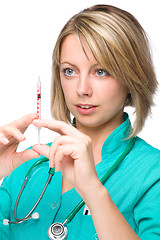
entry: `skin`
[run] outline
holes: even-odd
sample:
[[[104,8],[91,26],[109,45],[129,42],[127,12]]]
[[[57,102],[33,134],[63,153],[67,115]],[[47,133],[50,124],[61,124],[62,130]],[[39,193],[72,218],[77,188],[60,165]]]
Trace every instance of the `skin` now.
[[[113,130],[119,126],[123,121],[123,111],[128,92],[128,90],[121,82],[109,75],[107,71],[103,70],[101,66],[97,62],[86,44],[85,40],[81,39],[83,45],[87,56],[87,58],[76,36],[74,35],[70,35],[66,37],[63,43],[61,51],[61,61],[60,72],[61,82],[66,102],[68,107],[70,111],[76,119],[76,127],[82,132],[91,137],[95,158],[95,162],[96,164],[101,161],[101,148],[104,141],[110,134]],[[78,104],[83,104],[92,105],[96,106],[96,110],[90,114],[83,114],[79,113],[76,106]]]
[[[16,151],[18,146],[20,142],[24,141],[26,139],[24,135],[24,133],[28,127],[32,122],[32,121],[38,117],[37,114],[31,114],[24,116],[21,118],[12,122],[1,127],[0,128],[0,179],[8,175],[16,168],[21,164],[26,161],[30,160],[30,159],[39,157],[39,153],[38,153],[31,149],[20,152]]]
[[[82,197],[85,202],[90,209],[93,220],[99,239],[112,239],[116,240],[125,239],[139,239],[123,217],[111,199],[107,191],[100,182],[96,173],[95,166],[101,159],[100,151],[104,140],[113,130],[123,122],[123,111],[128,91],[120,82],[99,69],[103,70],[98,64],[87,47],[84,40],[83,42],[88,58],[85,55],[75,35],[70,35],[63,41],[61,52],[61,66],[60,73],[62,86],[66,102],[69,109],[76,119],[76,129],[63,122],[56,121],[34,120],[35,126],[48,128],[61,134],[55,139],[51,147],[45,145],[41,146],[35,146],[34,150],[46,156],[50,159],[50,167],[55,166],[56,171],[61,171],[63,176],[62,193],[73,186]],[[78,111],[77,106],[84,104],[96,106],[96,109],[89,114],[84,114]]]
[[[83,45],[84,45],[87,56],[87,58],[75,34],[67,36],[62,45],[61,54],[61,64],[60,71],[61,83],[68,108],[75,117],[76,118],[77,128],[83,132],[87,132],[87,129],[94,131],[101,128],[106,129],[109,135],[113,128],[113,124],[115,128],[116,127],[123,122],[123,110],[127,95],[128,91],[126,87],[116,79],[109,75],[107,71],[103,70],[101,66],[97,62],[93,56],[86,43],[84,39],[81,40]],[[81,114],[77,111],[76,104],[82,104],[93,105],[97,106],[96,110],[91,114],[85,115]]]
[[[20,141],[24,140],[24,135],[20,134],[32,123],[37,127],[44,127],[57,132],[61,135],[55,138],[51,147],[46,145],[35,145],[30,155],[41,154],[49,158],[49,163],[50,167],[55,167],[55,171],[61,171],[63,176],[62,193],[74,187],[81,196],[89,208],[92,216],[96,231],[100,240],[111,239],[118,240],[139,239],[123,217],[111,199],[107,190],[101,183],[97,175],[94,165],[101,161],[101,156],[100,152],[103,142],[110,133],[123,122],[123,111],[128,91],[120,82],[109,75],[101,68],[93,57],[84,40],[82,39],[88,58],[85,55],[75,35],[70,35],[63,41],[61,52],[61,68],[60,70],[61,82],[66,102],[71,112],[76,117],[77,129],[64,122],[52,120],[37,120],[36,115],[26,116],[0,129],[0,146],[2,150],[0,157],[0,163],[6,170],[5,174],[10,172],[19,164],[29,159],[29,152],[24,151],[22,155],[17,155],[15,145],[17,146]],[[84,114],[78,110],[77,105],[85,104],[95,106],[95,109],[88,114]],[[6,161],[5,151],[8,156]],[[11,162],[7,163],[8,159]],[[8,171],[8,165],[10,166]]]
[[[76,126],[79,131],[75,130],[75,129],[65,132],[65,129],[61,134],[62,136],[55,139],[52,145],[49,155],[51,167],[55,166],[56,170],[57,171],[61,170],[64,175],[62,189],[62,193],[68,190],[74,186],[81,195],[85,192],[90,190],[91,186],[90,187],[91,180],[99,182],[94,165],[101,161],[101,153],[100,153],[102,145],[107,136],[118,126],[123,122],[123,111],[128,91],[126,87],[116,79],[109,75],[107,71],[103,70],[101,66],[97,62],[88,48],[84,39],[82,39],[82,44],[84,45],[87,56],[85,54],[76,36],[77,35],[69,35],[63,42],[61,52],[61,59],[60,74],[62,87],[67,105],[69,109],[76,119]],[[81,105],[86,104],[96,107],[94,111],[88,114],[84,114],[78,111],[77,106]],[[81,169],[85,169],[85,175],[75,181],[77,174]],[[49,123],[49,128],[55,131],[54,124]],[[49,150],[46,149],[46,152],[41,153],[45,155]],[[38,151],[37,146],[33,149]],[[73,149],[73,144],[75,145],[75,149]],[[43,149],[49,147],[43,146]],[[84,178],[85,181],[79,180]],[[86,186],[85,190],[82,186]],[[77,161],[73,161],[74,158]],[[93,178],[89,178],[92,176],[93,174]]]

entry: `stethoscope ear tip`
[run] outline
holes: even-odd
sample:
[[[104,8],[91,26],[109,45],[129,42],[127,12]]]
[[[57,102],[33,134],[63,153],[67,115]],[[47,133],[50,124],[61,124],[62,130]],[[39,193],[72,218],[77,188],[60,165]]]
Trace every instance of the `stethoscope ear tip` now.
[[[9,225],[9,220],[8,219],[4,219],[3,222],[4,225]]]
[[[36,212],[32,214],[32,218],[35,219],[39,219],[39,214],[40,213]]]
[[[9,225],[9,223],[17,224],[22,222],[23,221],[30,219],[30,218],[35,219],[39,219],[39,214],[40,213],[36,212],[32,214],[31,217],[26,218],[22,219],[18,219],[20,220],[15,222],[11,221],[7,220],[9,219],[4,219],[3,221],[3,225]]]

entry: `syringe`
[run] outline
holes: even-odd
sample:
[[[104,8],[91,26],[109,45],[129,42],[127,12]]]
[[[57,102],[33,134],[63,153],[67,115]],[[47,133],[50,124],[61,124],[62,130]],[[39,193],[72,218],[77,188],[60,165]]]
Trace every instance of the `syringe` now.
[[[37,88],[37,109],[38,119],[41,119],[41,82],[40,77],[38,77]],[[40,144],[40,129],[38,126],[38,144]]]

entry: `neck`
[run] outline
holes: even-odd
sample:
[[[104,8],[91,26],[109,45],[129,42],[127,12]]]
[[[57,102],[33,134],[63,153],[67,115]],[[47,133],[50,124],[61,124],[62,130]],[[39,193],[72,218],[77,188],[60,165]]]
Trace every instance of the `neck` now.
[[[82,132],[90,137],[92,141],[93,153],[97,151],[101,152],[101,149],[104,142],[113,131],[124,121],[123,118],[123,113],[116,115],[114,118],[107,122],[98,126],[94,127],[87,127],[83,125],[78,122],[77,123],[77,129],[78,129]]]

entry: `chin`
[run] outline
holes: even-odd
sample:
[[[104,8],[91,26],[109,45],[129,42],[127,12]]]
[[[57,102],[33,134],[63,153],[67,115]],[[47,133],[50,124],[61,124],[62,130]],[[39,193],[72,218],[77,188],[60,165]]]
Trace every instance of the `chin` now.
[[[76,118],[76,120],[79,124],[80,125],[84,127],[91,128],[95,128],[100,126],[106,123],[106,121],[104,121],[104,122],[99,120],[98,118],[98,120],[94,119],[92,118],[94,117],[86,117],[82,119],[80,118]]]

